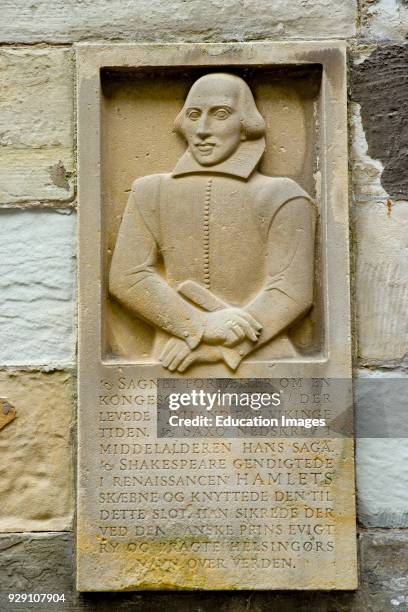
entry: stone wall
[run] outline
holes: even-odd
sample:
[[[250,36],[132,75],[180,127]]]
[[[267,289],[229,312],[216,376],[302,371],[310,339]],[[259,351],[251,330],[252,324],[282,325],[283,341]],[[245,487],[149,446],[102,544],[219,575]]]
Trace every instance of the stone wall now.
[[[175,0],[31,0],[2,0],[0,28],[0,288],[0,364],[1,394],[16,406],[17,418],[0,430],[0,590],[4,592],[35,591],[66,593],[66,604],[57,609],[78,610],[221,610],[227,612],[279,610],[408,610],[408,438],[361,437],[356,442],[361,586],[357,593],[173,593],[145,593],[77,596],[74,589],[73,542],[74,499],[76,302],[75,293],[75,242],[76,202],[74,72],[73,43],[77,41],[141,42],[347,39],[349,47],[350,201],[352,220],[356,403],[357,422],[367,413],[381,412],[385,428],[397,416],[407,419],[401,385],[392,385],[390,394],[359,393],[359,381],[369,377],[405,380],[408,376],[408,84],[408,3],[404,0]]]

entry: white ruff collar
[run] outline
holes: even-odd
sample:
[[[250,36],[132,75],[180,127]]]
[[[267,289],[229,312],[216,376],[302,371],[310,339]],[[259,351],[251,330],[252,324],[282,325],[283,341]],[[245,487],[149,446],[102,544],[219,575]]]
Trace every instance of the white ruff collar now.
[[[209,166],[203,166],[196,161],[188,148],[176,165],[172,173],[174,177],[195,173],[202,173],[223,174],[235,176],[246,179],[249,177],[258,164],[265,150],[265,139],[261,138],[256,140],[249,140],[243,141],[235,152],[227,159],[220,163]]]

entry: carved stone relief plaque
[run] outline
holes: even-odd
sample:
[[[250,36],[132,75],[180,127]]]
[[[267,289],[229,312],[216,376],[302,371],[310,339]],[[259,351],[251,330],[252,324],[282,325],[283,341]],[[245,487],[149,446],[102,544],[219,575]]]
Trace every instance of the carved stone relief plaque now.
[[[78,532],[78,586],[79,590],[197,589],[350,589],[356,586],[353,442],[350,436],[325,438],[294,437],[230,438],[199,437],[167,439],[156,428],[158,393],[175,384],[204,384],[204,379],[276,381],[280,387],[303,385],[303,396],[321,405],[323,395],[306,393],[309,380],[350,380],[351,374],[348,269],[348,235],[345,52],[341,44],[324,43],[217,44],[213,45],[78,45],[80,284]],[[348,397],[335,410],[346,411]]]

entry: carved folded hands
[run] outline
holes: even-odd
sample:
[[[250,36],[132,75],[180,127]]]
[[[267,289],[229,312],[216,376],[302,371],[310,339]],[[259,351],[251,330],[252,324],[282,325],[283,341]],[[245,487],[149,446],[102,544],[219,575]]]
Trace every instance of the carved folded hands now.
[[[246,337],[256,343],[262,327],[252,316],[242,309],[232,307],[210,312],[206,317],[206,326],[204,330],[203,339],[204,342],[211,345],[216,344],[223,344],[224,346],[233,347]]]
[[[233,347],[246,339],[256,343],[263,327],[249,314],[245,310],[232,307],[228,307],[205,314],[206,322],[201,342],[193,351],[185,341],[175,337],[168,341],[160,357],[163,366],[170,370],[182,372],[195,363],[213,363],[223,360],[224,354],[221,347]]]

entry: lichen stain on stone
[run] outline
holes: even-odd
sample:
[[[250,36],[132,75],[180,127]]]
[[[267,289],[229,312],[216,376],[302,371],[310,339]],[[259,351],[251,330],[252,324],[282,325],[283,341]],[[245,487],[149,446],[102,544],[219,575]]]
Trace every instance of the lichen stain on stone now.
[[[392,200],[388,199],[386,204],[387,206],[387,217],[391,217],[393,203]]]
[[[241,590],[239,576],[228,580],[228,573],[224,572],[220,575],[215,574],[214,570],[199,564],[202,555],[189,551],[189,558],[198,561],[193,569],[184,565],[184,552],[178,552],[163,556],[163,545],[171,545],[173,541],[165,540],[143,542],[135,557],[135,552],[125,548],[126,544],[122,543],[115,554],[110,556],[110,570],[111,576],[116,576],[119,582],[116,591],[154,591],[158,590],[179,591],[207,589],[216,589]],[[88,524],[86,530],[80,530],[78,537],[79,566],[84,564],[83,572],[90,575],[94,574],[96,583],[100,577],[99,569],[100,559],[99,545],[102,540],[108,541],[98,535],[93,538],[90,534],[91,528]],[[89,589],[80,585],[79,590],[89,591]],[[189,541],[188,535],[184,541]]]
[[[16,418],[16,410],[14,406],[5,398],[0,398],[0,430]]]
[[[408,199],[408,124],[407,120],[408,108],[408,44],[402,44],[385,46],[374,50],[363,62],[353,67],[352,82],[352,98],[360,104],[362,121],[368,145],[368,154],[373,158],[380,160],[384,167],[381,179],[382,186],[394,200],[403,200]]]
[[[70,190],[69,180],[71,173],[66,170],[61,160],[57,164],[49,167],[49,173],[52,181],[56,186],[64,189],[68,191]]]

